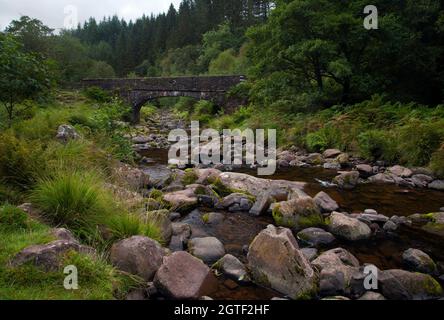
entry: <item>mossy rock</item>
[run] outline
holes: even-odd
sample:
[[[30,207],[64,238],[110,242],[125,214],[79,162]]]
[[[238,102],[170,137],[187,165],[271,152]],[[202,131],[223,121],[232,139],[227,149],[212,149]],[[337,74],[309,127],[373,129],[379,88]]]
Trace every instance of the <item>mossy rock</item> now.
[[[325,226],[325,221],[318,208],[311,198],[307,197],[278,203],[273,207],[272,215],[277,225],[289,228],[298,231],[306,228],[315,227],[320,227]]]

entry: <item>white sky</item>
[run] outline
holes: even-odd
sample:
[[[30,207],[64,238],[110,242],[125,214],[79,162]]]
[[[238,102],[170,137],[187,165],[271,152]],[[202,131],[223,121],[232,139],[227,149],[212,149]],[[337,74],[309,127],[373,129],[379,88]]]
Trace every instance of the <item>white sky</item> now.
[[[82,23],[92,16],[99,20],[106,16],[111,16],[116,14],[121,18],[125,18],[128,22],[130,19],[134,20],[144,14],[149,15],[152,13],[159,13],[167,11],[172,2],[178,10],[179,0],[0,0],[0,30],[4,30],[12,20],[24,15],[39,19],[46,25],[55,29],[59,29],[65,26],[66,21],[73,21],[68,18],[69,13],[65,13],[65,10],[72,6],[76,8],[78,15],[78,21]]]

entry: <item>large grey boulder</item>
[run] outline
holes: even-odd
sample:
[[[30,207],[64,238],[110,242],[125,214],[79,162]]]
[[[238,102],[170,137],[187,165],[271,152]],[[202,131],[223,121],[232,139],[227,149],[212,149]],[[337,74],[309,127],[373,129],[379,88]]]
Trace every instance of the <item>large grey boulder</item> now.
[[[331,198],[328,194],[322,191],[316,195],[313,199],[321,211],[327,213],[338,210],[339,206],[336,201]]]
[[[290,228],[294,230],[300,230],[311,227],[317,227],[323,225],[324,221],[320,211],[313,199],[309,197],[297,197],[297,198],[277,203],[273,207],[273,217],[277,225]]]
[[[159,243],[147,237],[139,236],[133,236],[133,237],[122,240],[114,244],[111,249],[110,258],[113,265],[118,269],[141,277],[147,281],[151,281],[162,262],[165,252]]]
[[[223,245],[217,238],[213,237],[205,237],[203,238],[194,238],[188,241],[188,248],[190,253],[194,256],[200,259],[206,263],[211,264],[215,262],[225,255],[225,250]]]
[[[382,295],[388,299],[393,300],[423,300],[436,299],[442,296],[443,292],[442,288],[438,282],[429,275],[415,272],[416,273],[403,270],[387,270],[379,273],[378,282]]]
[[[250,246],[248,254],[248,265],[254,281],[259,284],[287,295],[293,299],[304,298],[314,295],[317,289],[317,275],[304,255],[299,249],[297,242],[290,229],[280,228],[270,225],[266,229],[259,233],[253,241]]]
[[[162,295],[168,298],[178,300],[195,299],[195,300],[205,295],[211,294],[214,289],[215,284],[215,280],[208,266],[188,253],[181,251],[165,257],[161,266],[155,276],[154,283],[156,287]]]
[[[34,265],[47,271],[58,271],[62,266],[63,259],[68,253],[73,251],[93,256],[97,253],[93,248],[81,245],[77,241],[57,240],[47,244],[34,245],[27,247],[14,256],[8,264],[12,267],[18,267],[29,263]]]
[[[329,218],[329,228],[330,232],[339,237],[351,241],[363,240],[371,238],[372,233],[370,227],[365,223],[355,218],[349,217],[342,213],[333,212]]]
[[[225,172],[221,173],[219,177],[221,182],[228,188],[234,190],[241,190],[242,192],[246,192],[252,195],[257,197],[261,193],[268,190],[269,191],[279,189],[297,190],[301,194],[305,194],[302,190],[306,183],[300,182],[291,181],[283,180],[277,180],[257,178],[247,174],[231,172]]]
[[[403,252],[402,256],[405,267],[409,270],[427,274],[436,275],[438,271],[437,266],[430,256],[421,250],[411,248]]]

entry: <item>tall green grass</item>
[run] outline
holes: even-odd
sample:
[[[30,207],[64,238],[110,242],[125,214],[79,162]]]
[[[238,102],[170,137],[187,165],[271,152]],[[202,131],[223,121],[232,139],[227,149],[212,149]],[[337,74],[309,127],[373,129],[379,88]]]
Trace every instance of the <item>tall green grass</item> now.
[[[75,172],[65,172],[61,171],[53,178],[39,180],[30,197],[31,201],[43,212],[43,216],[54,225],[66,227],[72,231],[80,238],[89,242],[98,238],[98,226],[105,221],[110,216],[116,213],[117,206],[109,194],[102,186],[102,178],[95,173],[74,171]]]

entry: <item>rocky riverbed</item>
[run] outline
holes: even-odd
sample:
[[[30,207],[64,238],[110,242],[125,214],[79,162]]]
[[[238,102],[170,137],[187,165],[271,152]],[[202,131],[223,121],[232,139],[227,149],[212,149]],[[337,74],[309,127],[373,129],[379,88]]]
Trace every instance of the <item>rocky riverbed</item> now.
[[[132,137],[136,148],[142,156],[141,169],[153,177],[152,186],[163,191],[158,206],[167,205],[170,211],[172,234],[168,250],[174,253],[161,265],[186,268],[197,257],[201,267],[200,275],[202,292],[195,291],[186,298],[243,299],[357,299],[368,300],[391,299],[438,299],[443,296],[444,260],[442,241],[444,237],[444,194],[442,190],[442,181],[434,178],[432,173],[423,168],[388,167],[383,163],[366,163],[338,150],[327,150],[322,154],[309,154],[295,148],[279,152],[277,162],[278,172],[268,180],[256,176],[254,168],[228,166],[213,168],[168,168],[166,146],[148,149],[138,147],[140,139]],[[167,288],[175,282],[162,272],[154,280],[153,286],[159,289],[151,298],[184,298],[172,289],[184,290],[197,276],[194,269],[180,275],[191,282],[183,282],[184,288]],[[378,268],[378,288],[370,291],[364,288],[364,267],[371,264]]]
[[[167,163],[166,122],[173,121],[169,116],[160,116],[151,127],[135,128],[135,133],[129,136],[140,155],[139,168],[121,164],[114,173],[127,181],[128,190],[109,186],[110,190],[126,197],[130,203],[144,203],[143,214],[155,216],[162,231],[163,245],[147,237],[136,236],[114,243],[110,251],[110,261],[118,269],[143,278],[147,286],[130,293],[126,299],[326,299],[331,300],[442,299],[444,279],[444,193],[437,187],[442,183],[424,168],[386,167],[382,164],[364,164],[337,150],[328,150],[323,154],[307,154],[296,149],[279,152],[278,172],[270,178],[256,177],[252,168],[232,167],[206,168],[171,168]],[[33,261],[51,270],[57,263],[58,253],[74,250],[94,255],[95,249],[83,246],[66,229],[54,229],[54,235],[57,240],[49,244],[26,248],[10,261],[13,266]],[[368,266],[374,266],[376,281],[370,290],[363,285],[368,279]],[[32,205],[28,204],[21,207],[32,216]]]

